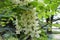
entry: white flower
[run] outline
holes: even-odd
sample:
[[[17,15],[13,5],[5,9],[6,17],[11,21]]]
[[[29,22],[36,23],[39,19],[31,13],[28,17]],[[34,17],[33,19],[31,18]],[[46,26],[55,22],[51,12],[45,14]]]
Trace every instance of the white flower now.
[[[37,1],[43,3],[45,1],[43,0],[39,0]]]
[[[20,0],[11,0],[13,4],[14,3],[15,4],[19,4],[20,2]]]
[[[40,38],[40,35],[38,33],[34,36],[37,38]]]
[[[38,33],[41,33],[41,30],[38,31],[36,33],[40,34]]]
[[[22,28],[22,30],[25,30],[25,32],[23,33],[28,34],[29,33],[31,35],[31,37],[33,37],[36,36],[37,37],[38,36],[39,37],[39,33],[40,33],[39,28],[38,26],[40,25],[38,24],[39,23],[38,20],[35,20],[39,18],[36,16],[37,15],[37,13],[33,11],[33,8],[32,11],[30,12],[27,11],[27,12],[25,12],[24,13],[20,15],[21,17],[20,19],[18,19],[19,22],[21,25],[19,25]],[[25,27],[23,28],[23,27]],[[22,25],[22,26],[21,26]],[[20,30],[20,29],[19,30]]]
[[[34,27],[34,30],[38,30],[40,28],[38,27]]]

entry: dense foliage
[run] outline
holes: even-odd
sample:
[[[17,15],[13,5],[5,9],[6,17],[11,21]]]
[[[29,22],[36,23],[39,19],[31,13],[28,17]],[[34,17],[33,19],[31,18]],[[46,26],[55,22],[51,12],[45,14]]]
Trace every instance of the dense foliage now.
[[[58,10],[59,8],[58,7],[60,4],[60,0],[0,0],[0,34],[1,38],[0,39],[7,40],[48,40],[48,37],[47,32],[48,34],[51,33],[51,28],[53,24],[52,25],[53,20],[53,16],[58,12],[59,14],[60,11]],[[46,20],[46,22],[43,21]],[[44,28],[45,27],[47,28]],[[45,29],[47,30],[44,30]]]

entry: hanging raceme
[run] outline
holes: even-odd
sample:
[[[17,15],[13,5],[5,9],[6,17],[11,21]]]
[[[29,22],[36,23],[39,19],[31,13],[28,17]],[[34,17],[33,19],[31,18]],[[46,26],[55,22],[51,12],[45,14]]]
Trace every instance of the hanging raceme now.
[[[33,40],[35,36],[36,38],[39,38],[41,36],[39,35],[42,32],[40,30],[39,24],[37,19],[38,19],[37,12],[36,12],[36,8],[33,8],[33,6],[30,8],[27,3],[29,3],[29,1],[25,0],[25,1],[21,1],[21,2],[24,2],[24,3],[22,3],[22,4],[20,3],[21,5],[18,5],[18,7],[15,9],[16,10],[15,12],[16,12],[16,14],[17,16],[16,16],[16,28],[17,29],[16,32],[17,34],[21,34],[20,32],[22,31],[24,31],[24,34],[29,36],[30,35],[32,37]],[[25,38],[23,38],[25,40]],[[18,7],[20,7],[18,8]],[[25,3],[25,4],[24,4]]]
[[[39,26],[38,22],[37,18],[38,20],[37,14],[34,10],[36,9],[33,10],[33,9],[30,11],[24,11],[17,16],[17,22],[18,22],[16,27],[17,29],[17,34],[19,34],[19,30],[20,31],[24,30],[25,31],[24,34],[26,34],[27,35],[28,34],[32,36],[30,37],[36,37],[34,36],[38,37],[36,36],[40,37],[40,35],[39,35],[41,31],[39,30]]]

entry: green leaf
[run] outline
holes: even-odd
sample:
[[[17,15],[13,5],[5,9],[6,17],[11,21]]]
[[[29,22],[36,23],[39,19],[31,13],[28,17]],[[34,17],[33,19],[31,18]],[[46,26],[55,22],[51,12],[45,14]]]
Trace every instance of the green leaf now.
[[[44,0],[44,3],[49,4],[50,2],[50,0]]]
[[[51,3],[53,4],[49,4],[49,7],[53,10],[57,10],[58,4],[56,3]]]
[[[39,4],[38,3],[37,1],[34,1],[30,3],[35,7]]]

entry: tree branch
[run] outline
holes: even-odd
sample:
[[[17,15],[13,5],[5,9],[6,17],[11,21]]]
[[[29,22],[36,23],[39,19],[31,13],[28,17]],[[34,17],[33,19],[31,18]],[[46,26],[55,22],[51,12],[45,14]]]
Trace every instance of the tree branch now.
[[[59,20],[60,20],[60,18],[56,19],[53,19],[53,22]]]

